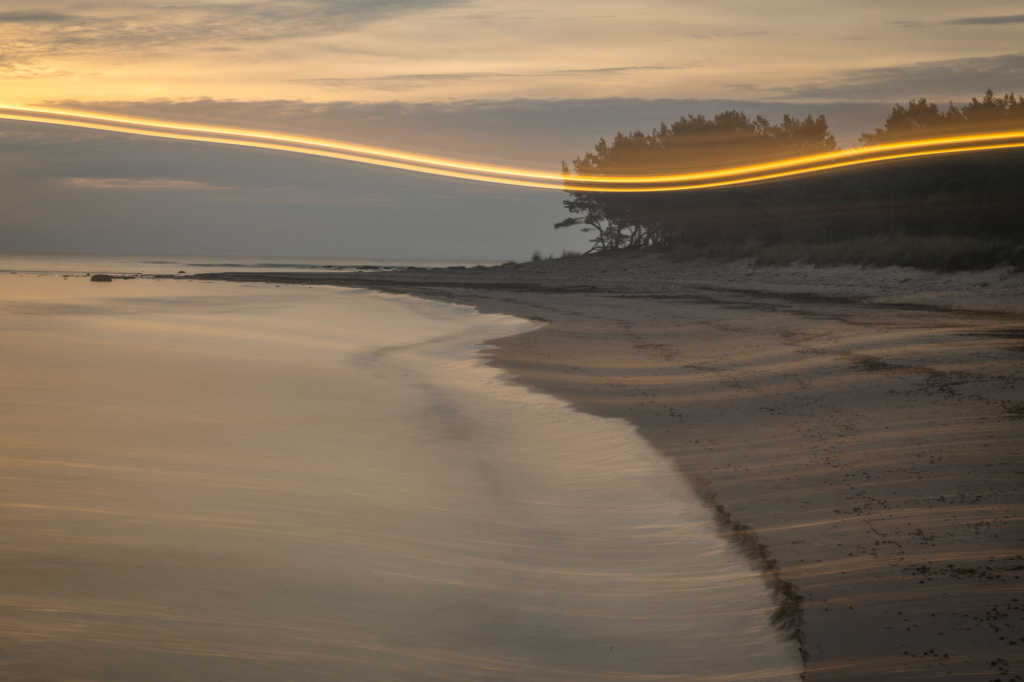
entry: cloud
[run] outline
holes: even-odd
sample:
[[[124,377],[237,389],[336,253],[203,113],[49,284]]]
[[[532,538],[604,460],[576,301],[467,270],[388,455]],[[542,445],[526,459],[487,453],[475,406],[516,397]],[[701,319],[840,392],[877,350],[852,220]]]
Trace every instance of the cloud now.
[[[6,12],[0,12],[0,23],[60,23],[74,20],[76,17],[73,15],[44,11],[10,11]]]
[[[694,68],[696,64],[679,66],[631,66],[588,69],[569,69],[524,73],[502,72],[467,72],[399,74],[375,77],[306,79],[299,81],[337,88],[347,88],[355,86],[376,90],[393,91],[424,87],[438,82],[455,81],[475,81],[495,79],[513,79],[524,78],[533,79],[571,75],[614,75],[642,71],[670,71]]]
[[[980,95],[989,88],[999,92],[1019,91],[1024,80],[1024,52],[984,57],[924,62],[886,67],[843,71],[826,82],[814,82],[791,87],[772,88],[741,84],[733,86],[735,91],[756,93],[767,98],[790,100],[870,100],[896,99],[900,101],[920,97],[961,100]]]
[[[891,22],[890,25],[900,28],[924,28],[944,26],[994,26],[1010,24],[1024,23],[1024,14],[1011,15],[967,17],[942,21],[905,21]]]
[[[240,44],[281,39],[318,37],[342,33],[395,16],[461,4],[466,0],[251,0],[247,2],[213,1],[203,3],[168,5],[144,3],[96,2],[81,6],[76,14],[48,11],[19,10],[0,13],[0,24],[8,24],[3,43],[6,61],[28,66],[45,57],[65,56],[133,54],[136,58],[140,51],[188,47],[228,50]],[[80,7],[67,0],[67,7]]]
[[[200,190],[207,191],[212,190],[231,189],[218,187],[195,181],[162,178],[150,179],[116,178],[95,178],[75,177],[60,179],[61,184],[74,187],[92,189],[117,190]]]
[[[347,88],[355,85],[370,89],[385,90],[400,90],[418,87],[424,87],[433,83],[445,81],[475,80],[504,77],[514,77],[513,74],[507,74],[496,72],[463,72],[459,73],[435,73],[403,74],[375,77],[302,79],[298,82],[313,83],[329,87],[340,88]]]
[[[1019,23],[1024,23],[1024,14],[997,16],[981,17],[971,17],[953,20],[944,23],[955,25],[997,25]]]
[[[344,101],[314,103],[291,100],[245,101],[220,101],[214,100],[126,102],[48,102],[50,107],[112,112],[121,115],[207,124],[230,123],[238,127],[281,131],[480,161],[549,169],[590,149],[600,136],[611,137],[619,131],[649,130],[663,122],[672,122],[687,114],[712,115],[727,109],[738,109],[776,121],[786,113],[800,116],[826,114],[841,144],[853,144],[860,134],[881,125],[892,104],[885,103],[769,102],[746,99],[727,100],[611,98],[581,99],[519,99],[507,100],[471,100],[448,102],[384,102],[368,103]]]
[[[92,190],[119,190],[161,192],[169,191],[202,192],[205,199],[216,201],[273,204],[326,204],[352,206],[373,206],[388,202],[387,194],[360,193],[354,196],[345,196],[320,190],[288,185],[264,187],[222,186],[197,181],[166,178],[84,177],[60,178],[59,184],[68,187]]]

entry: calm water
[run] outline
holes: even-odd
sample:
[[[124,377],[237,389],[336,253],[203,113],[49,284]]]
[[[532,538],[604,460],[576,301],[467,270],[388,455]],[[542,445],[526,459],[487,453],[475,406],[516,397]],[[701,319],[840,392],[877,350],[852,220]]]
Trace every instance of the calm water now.
[[[483,364],[476,353],[484,339],[530,331],[533,323],[444,304],[357,290],[145,280],[92,283],[83,278],[0,273],[0,544],[0,644],[4,680],[797,680],[796,645],[781,641],[767,622],[772,606],[763,582],[716,532],[710,515],[681,483],[669,464],[624,422],[581,415],[556,399],[507,383],[502,373]]]
[[[448,267],[453,266],[472,267],[478,265],[497,265],[497,261],[473,260],[381,259],[244,256],[200,256],[72,254],[0,254],[0,272],[39,273],[54,273],[74,275],[102,273],[111,274],[176,274],[182,271],[188,274],[230,271],[268,271],[279,272],[344,270],[351,271],[417,267]]]

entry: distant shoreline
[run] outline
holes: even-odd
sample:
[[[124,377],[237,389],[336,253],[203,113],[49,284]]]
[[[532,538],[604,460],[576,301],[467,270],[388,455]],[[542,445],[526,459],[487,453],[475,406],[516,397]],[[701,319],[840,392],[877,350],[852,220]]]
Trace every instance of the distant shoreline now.
[[[1020,615],[1007,616],[1000,635],[983,623],[993,607],[1014,615],[1011,599],[1023,589],[1019,538],[1024,530],[1017,449],[1024,434],[1024,408],[1013,388],[1024,379],[1024,276],[1009,269],[949,274],[894,268],[752,268],[743,263],[673,262],[650,255],[631,259],[586,257],[474,269],[426,269],[379,273],[210,273],[195,279],[361,287],[425,297],[546,322],[537,332],[490,341],[489,360],[521,383],[569,399],[580,411],[627,420],[673,461],[738,542],[759,561],[777,592],[779,626],[798,638],[806,660],[808,680],[910,679],[952,673],[953,677],[991,673],[989,661],[1001,659],[1012,673],[1021,672],[1022,626]]]

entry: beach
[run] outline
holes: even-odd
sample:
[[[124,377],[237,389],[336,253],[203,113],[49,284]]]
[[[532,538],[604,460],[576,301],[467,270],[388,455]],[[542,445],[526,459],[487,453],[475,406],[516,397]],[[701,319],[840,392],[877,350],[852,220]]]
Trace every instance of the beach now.
[[[794,635],[803,655],[806,680],[1014,680],[1024,674],[1024,523],[1021,515],[1024,489],[1024,275],[1006,269],[952,274],[902,269],[781,267],[755,268],[746,263],[675,262],[651,255],[634,258],[570,258],[484,268],[422,269],[383,273],[203,274],[200,278],[290,284],[356,286],[469,305],[484,313],[501,313],[545,323],[533,332],[491,340],[488,361],[530,389],[563,398],[583,413],[629,420],[717,514],[722,533],[745,552],[775,591],[777,626]]]

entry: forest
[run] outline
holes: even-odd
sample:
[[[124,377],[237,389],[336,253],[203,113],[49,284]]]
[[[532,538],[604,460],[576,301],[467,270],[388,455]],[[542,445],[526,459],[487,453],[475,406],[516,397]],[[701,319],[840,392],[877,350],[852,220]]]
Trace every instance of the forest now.
[[[610,193],[569,190],[563,203],[571,215],[554,227],[580,226],[589,236],[593,253],[642,249],[668,252],[675,258],[753,258],[758,265],[802,261],[816,264],[857,263],[868,265],[903,265],[942,270],[986,268],[1005,263],[1024,268],[1024,149],[1007,149],[890,162],[753,185],[677,192]],[[824,116],[801,118],[786,116],[777,124],[732,109],[712,117],[686,116],[647,133],[617,134],[609,143],[602,138],[592,151],[562,166],[565,177],[714,169],[732,164],[766,161],[838,149]],[[875,145],[943,135],[1024,129],[1024,96],[995,96],[990,90],[981,98],[943,108],[923,98],[893,107],[883,126],[860,136],[860,145]]]

